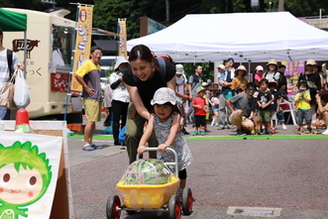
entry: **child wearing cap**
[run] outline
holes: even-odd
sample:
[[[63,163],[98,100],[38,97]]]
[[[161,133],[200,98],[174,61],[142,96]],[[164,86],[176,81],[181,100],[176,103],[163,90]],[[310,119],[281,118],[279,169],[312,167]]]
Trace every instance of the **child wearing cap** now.
[[[193,108],[194,106],[195,124],[195,130],[192,135],[196,135],[200,134],[201,135],[205,135],[206,115],[208,108],[207,109],[206,99],[204,98],[205,92],[205,90],[202,86],[197,88],[197,96],[193,98],[192,103]]]
[[[174,157],[172,153],[164,151],[165,149],[169,147],[175,150],[178,156],[178,167],[180,182],[180,189],[184,188],[186,184],[186,180],[187,176],[186,167],[189,166],[192,160],[192,155],[180,129],[180,121],[181,117],[176,106],[177,102],[175,92],[169,88],[163,87],[156,91],[151,102],[154,108],[154,114],[151,114],[147,127],[144,133],[141,138],[137,151],[140,155],[145,152],[146,145],[154,130],[158,143],[157,158],[163,160],[166,162],[170,162],[174,161]]]
[[[259,85],[260,82],[263,77],[264,69],[261,65],[258,65],[255,69],[255,71],[254,80],[257,85]]]

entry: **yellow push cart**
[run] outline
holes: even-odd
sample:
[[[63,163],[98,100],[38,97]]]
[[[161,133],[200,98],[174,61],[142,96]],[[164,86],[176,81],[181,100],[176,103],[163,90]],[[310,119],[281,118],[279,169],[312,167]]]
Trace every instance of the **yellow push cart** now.
[[[169,212],[169,219],[180,219],[182,214],[189,215],[192,213],[192,209],[193,199],[191,189],[185,187],[182,191],[182,195],[178,195],[180,181],[178,177],[178,161],[176,152],[172,148],[165,149],[174,154],[175,159],[174,162],[165,162],[165,166],[174,166],[174,174],[170,171],[170,176],[166,182],[162,184],[158,184],[152,185],[146,184],[128,185],[123,177],[116,185],[120,195],[112,195],[108,197],[106,208],[107,219],[120,219],[121,211],[124,210],[129,214],[144,210],[164,210]],[[158,148],[147,148],[148,151],[156,151]],[[154,180],[152,175],[147,178]],[[154,159],[147,159],[150,160],[155,160],[161,162],[161,161]]]

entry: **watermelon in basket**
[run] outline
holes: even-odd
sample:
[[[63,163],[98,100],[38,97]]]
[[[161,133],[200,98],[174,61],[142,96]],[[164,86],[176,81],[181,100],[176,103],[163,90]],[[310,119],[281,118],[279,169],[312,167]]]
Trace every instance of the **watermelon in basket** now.
[[[159,185],[168,183],[172,174],[171,170],[169,169],[167,165],[165,165],[163,161],[156,159],[140,159],[130,164],[129,166],[125,172],[122,178],[124,180],[124,184],[127,185]]]

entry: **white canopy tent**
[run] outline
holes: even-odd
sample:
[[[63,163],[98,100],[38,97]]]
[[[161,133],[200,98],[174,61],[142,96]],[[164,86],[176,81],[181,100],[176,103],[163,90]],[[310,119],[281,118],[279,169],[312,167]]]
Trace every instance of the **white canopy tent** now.
[[[223,59],[230,57],[234,58],[236,62],[266,62],[270,59],[275,59],[279,61],[300,61],[309,59],[322,60],[328,60],[328,32],[319,29],[305,23],[292,15],[288,12],[269,12],[265,13],[242,13],[220,14],[207,14],[187,15],[177,22],[163,30],[147,36],[127,41],[128,50],[138,44],[145,44],[156,54],[161,55],[168,54],[177,62],[222,62]]]

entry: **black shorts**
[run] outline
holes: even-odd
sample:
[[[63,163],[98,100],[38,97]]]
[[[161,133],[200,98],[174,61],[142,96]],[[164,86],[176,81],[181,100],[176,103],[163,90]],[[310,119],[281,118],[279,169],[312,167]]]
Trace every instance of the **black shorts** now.
[[[187,174],[186,169],[184,169],[180,171],[179,170],[178,175],[180,180],[185,179],[187,178]]]
[[[196,115],[194,116],[195,122],[196,129],[197,128],[201,126],[205,126],[206,122],[205,115]]]

